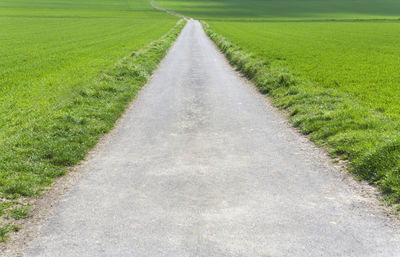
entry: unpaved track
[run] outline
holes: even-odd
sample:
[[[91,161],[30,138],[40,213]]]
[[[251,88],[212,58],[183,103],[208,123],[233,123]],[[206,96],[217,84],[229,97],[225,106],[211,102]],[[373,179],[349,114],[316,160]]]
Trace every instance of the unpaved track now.
[[[74,187],[56,206],[53,214],[42,227],[40,236],[26,249],[27,256],[77,256],[306,256],[400,256],[400,241],[399,230],[382,212],[368,206],[368,202],[343,181],[339,172],[320,152],[302,137],[245,81],[237,75],[207,37],[198,22],[190,21],[155,74],[101,151],[85,166],[83,175]]]

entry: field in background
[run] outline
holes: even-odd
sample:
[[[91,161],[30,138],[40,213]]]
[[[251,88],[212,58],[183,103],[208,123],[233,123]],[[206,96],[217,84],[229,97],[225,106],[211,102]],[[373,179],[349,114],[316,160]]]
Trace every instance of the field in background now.
[[[177,28],[171,37],[149,48],[143,53],[130,57],[133,52],[144,47],[168,32],[174,27],[178,19],[170,15],[154,10],[147,0],[28,0],[0,0],[0,176],[0,240],[5,240],[7,232],[13,229],[12,221],[28,216],[29,202],[25,197],[35,196],[53,181],[53,178],[66,172],[65,166],[73,165],[82,160],[89,149],[94,145],[101,134],[107,132],[165,53],[181,27]]]
[[[397,204],[400,200],[400,34],[400,2],[391,0],[378,1],[372,0],[340,0],[336,1],[314,0],[251,0],[247,1],[233,0],[217,0],[213,1],[193,0],[186,1],[168,0],[158,0],[157,4],[188,16],[205,20],[209,24],[208,33],[226,54],[233,64],[258,86],[262,92],[271,94],[276,105],[289,111],[291,121],[320,145],[325,145],[333,156],[349,160],[351,165],[350,169],[361,177],[379,185],[386,195],[388,202]]]
[[[159,5],[187,16],[208,21],[215,20],[221,20],[226,21],[235,20],[258,21],[267,20],[271,21],[284,20],[315,20],[348,19],[400,19],[400,15],[399,10],[400,6],[400,2],[396,0],[294,0],[155,0]]]
[[[371,110],[400,118],[400,60],[400,22],[393,23],[385,22],[280,22],[260,22],[256,23],[246,22],[208,22],[216,32],[228,38],[245,49],[270,62],[275,62],[288,68],[294,75],[304,77],[321,86],[331,88],[344,93],[358,103],[369,106]]]

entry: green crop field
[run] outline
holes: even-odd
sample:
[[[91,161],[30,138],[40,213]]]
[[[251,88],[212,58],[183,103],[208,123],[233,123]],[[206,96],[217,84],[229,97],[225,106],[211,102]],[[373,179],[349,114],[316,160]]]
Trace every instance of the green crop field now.
[[[263,22],[255,24],[251,23],[233,22],[228,23],[220,22],[210,22],[216,33],[222,34],[245,49],[256,54],[262,59],[277,63],[281,66],[286,67],[296,76],[307,78],[315,84],[337,90],[344,93],[358,103],[370,107],[373,111],[400,118],[399,108],[400,102],[400,23],[360,22],[303,22],[273,23]]]
[[[0,199],[0,240],[5,240],[8,231],[16,228],[12,221],[28,216],[29,197],[36,196],[52,182],[53,178],[66,172],[65,167],[78,163],[97,141],[99,137],[110,129],[115,121],[138,90],[145,82],[176,37],[183,24],[173,28],[179,19],[153,9],[147,0],[0,0]],[[152,42],[169,32],[169,36],[148,46]],[[140,49],[136,55],[131,54]]]
[[[291,121],[318,144],[327,148],[331,155],[349,161],[349,169],[360,177],[379,185],[389,203],[399,203],[400,197],[400,1],[386,0],[339,0],[335,1],[319,0],[217,0],[213,1],[195,0],[157,0],[159,5],[191,17],[202,19],[207,32],[227,56],[233,64],[258,86],[261,92],[270,94],[277,106],[288,111]]]
[[[334,19],[400,19],[400,2],[396,0],[298,0],[156,0],[157,4],[168,9],[172,10],[190,17],[205,20],[221,20],[225,21],[236,20],[256,21],[269,20],[313,20],[317,19],[321,20]]]

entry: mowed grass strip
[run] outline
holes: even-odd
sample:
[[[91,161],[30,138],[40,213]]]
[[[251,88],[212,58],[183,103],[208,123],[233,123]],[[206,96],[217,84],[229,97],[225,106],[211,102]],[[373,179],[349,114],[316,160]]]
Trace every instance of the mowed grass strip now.
[[[52,0],[44,1],[0,0],[0,101],[0,199],[0,240],[5,241],[8,232],[18,228],[12,224],[15,220],[27,217],[31,197],[37,196],[51,184],[55,177],[62,175],[67,171],[67,167],[78,163],[96,143],[100,136],[109,131],[116,120],[149,77],[178,35],[185,22],[175,26],[177,18],[152,9],[147,0],[117,0],[111,1],[74,0],[68,1]]]
[[[189,16],[203,18],[207,21],[204,25],[208,34],[226,55],[233,65],[257,85],[261,92],[271,96],[277,106],[288,111],[291,121],[320,146],[325,146],[333,157],[349,160],[349,169],[360,177],[378,185],[385,195],[387,203],[400,203],[400,25],[400,21],[392,19],[400,14],[400,2],[386,1],[384,6],[375,1],[363,1],[363,5],[356,6],[360,1],[296,1],[252,0],[244,2],[240,1],[206,1],[192,0],[183,2],[179,1],[159,0],[159,4]],[[214,5],[209,13],[203,12],[204,6]],[[273,13],[278,6],[282,7],[279,12]],[[293,9],[284,8],[290,3]],[[276,20],[288,20],[282,22]]]

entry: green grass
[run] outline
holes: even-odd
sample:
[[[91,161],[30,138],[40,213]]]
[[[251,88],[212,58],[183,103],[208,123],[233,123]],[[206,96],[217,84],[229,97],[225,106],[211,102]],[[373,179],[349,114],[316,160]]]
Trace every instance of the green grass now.
[[[15,231],[13,232],[19,231],[20,228],[17,226],[10,224],[6,224],[8,225],[0,226],[0,242],[6,242],[9,236],[9,233],[13,231]]]
[[[6,232],[11,230],[13,221],[28,216],[28,210],[24,203],[50,186],[55,177],[62,175],[67,171],[66,167],[77,164],[96,143],[100,136],[110,130],[116,120],[140,88],[147,80],[182,28],[183,23],[174,27],[178,19],[170,15],[154,10],[146,0],[45,0],[34,1],[20,0],[0,0],[0,178],[0,240],[6,239]],[[168,32],[168,36],[158,40],[162,36]]]
[[[221,20],[225,21],[232,20],[250,20],[254,21],[271,20],[318,20],[335,19],[400,19],[400,1],[396,0],[296,0],[155,0],[159,5],[166,8],[191,17],[204,20]]]
[[[10,212],[9,216],[7,218],[16,220],[23,219],[27,217],[28,217],[29,211],[29,207],[27,206],[23,206],[25,207],[19,207],[11,209]]]
[[[260,22],[255,24],[250,22],[232,22],[228,23],[220,22],[209,22],[216,33],[222,34],[236,44],[270,63],[277,62],[280,66],[287,67],[295,76],[306,78],[318,85],[345,93],[356,102],[368,107],[379,113],[384,113],[388,116],[400,117],[400,96],[399,92],[400,86],[400,78],[398,74],[400,70],[400,23],[362,22],[316,22],[276,23]]]
[[[384,193],[388,203],[400,203],[400,19],[400,2],[388,0],[384,1],[357,1],[295,0],[279,1],[275,0],[223,1],[178,1],[160,0],[156,3],[185,15],[203,19],[207,21],[204,25],[208,34],[228,57],[232,64],[256,84],[261,92],[270,95],[277,106],[288,111],[291,122],[318,144],[326,147],[331,155],[349,161],[349,169],[361,178],[377,184]]]

